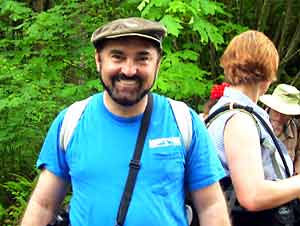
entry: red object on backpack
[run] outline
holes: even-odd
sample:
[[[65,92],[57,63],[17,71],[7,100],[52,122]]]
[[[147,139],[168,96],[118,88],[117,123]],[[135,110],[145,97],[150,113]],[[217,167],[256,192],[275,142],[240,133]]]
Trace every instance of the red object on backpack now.
[[[219,85],[217,84],[213,86],[211,90],[210,99],[215,100],[216,100],[222,97],[224,92],[225,87],[229,87],[230,85],[228,83],[224,82],[223,83]]]

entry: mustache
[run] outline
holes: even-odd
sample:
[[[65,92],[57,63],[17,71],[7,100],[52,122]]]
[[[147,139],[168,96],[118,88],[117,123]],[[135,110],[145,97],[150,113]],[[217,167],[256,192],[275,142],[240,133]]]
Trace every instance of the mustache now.
[[[123,80],[130,81],[135,81],[141,84],[142,82],[141,76],[137,74],[133,75],[134,76],[129,76],[129,77],[124,74],[125,73],[122,73],[118,74],[112,78],[113,83],[114,82]]]

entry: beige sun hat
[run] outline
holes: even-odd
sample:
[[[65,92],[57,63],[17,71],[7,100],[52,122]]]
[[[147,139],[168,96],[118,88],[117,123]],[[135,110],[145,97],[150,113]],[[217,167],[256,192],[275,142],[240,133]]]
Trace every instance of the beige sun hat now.
[[[293,86],[285,84],[279,84],[275,89],[271,95],[270,94],[264,95],[259,98],[259,100],[267,106],[276,111],[286,115],[300,115],[300,91],[296,88]]]

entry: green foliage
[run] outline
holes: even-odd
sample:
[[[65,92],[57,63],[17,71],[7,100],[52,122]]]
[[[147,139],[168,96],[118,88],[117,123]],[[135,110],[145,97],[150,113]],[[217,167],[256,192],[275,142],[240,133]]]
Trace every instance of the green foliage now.
[[[11,178],[11,172],[24,173],[32,178],[36,173],[31,171],[49,125],[57,113],[73,101],[84,98],[90,94],[102,89],[100,83],[96,84],[97,74],[94,69],[93,54],[93,47],[89,44],[90,24],[95,18],[88,15],[82,19],[85,23],[80,23],[77,18],[81,13],[81,8],[76,1],[66,3],[55,7],[45,12],[38,14],[34,12],[24,4],[13,1],[2,1],[0,9],[1,25],[0,36],[1,34],[0,49],[2,53],[0,57],[0,139],[0,152],[3,157],[0,161],[1,172],[0,177],[0,185]],[[11,210],[13,214],[5,215],[13,221],[18,213],[14,207],[15,200],[7,199],[7,191],[0,189],[0,201],[4,204],[3,208]],[[101,17],[96,19],[102,21]],[[91,5],[87,5],[88,10]]]
[[[152,19],[160,20],[167,28],[170,35],[177,37],[181,34],[195,32],[195,34],[200,40],[203,44],[207,44],[210,40],[216,47],[220,44],[224,43],[222,33],[217,26],[213,25],[215,21],[212,16],[220,15],[225,16],[227,15],[222,8],[224,6],[219,3],[214,2],[206,0],[194,0],[190,1],[188,0],[184,1],[180,0],[166,0],[162,1],[160,0],[156,0],[150,1],[144,0],[137,8],[142,11],[142,16]]]
[[[186,99],[191,96],[195,95],[200,96],[204,96],[206,89],[202,88],[207,86],[211,83],[203,84],[203,81],[208,72],[204,71],[197,67],[196,62],[198,58],[198,54],[196,52],[189,50],[183,50],[168,54],[164,60],[161,66],[161,72],[158,79],[156,88],[160,90],[160,92],[166,95],[172,96],[178,99]],[[177,91],[180,90],[180,92]]]
[[[9,181],[0,186],[4,188],[9,196],[10,199],[14,201],[12,205],[11,205],[5,210],[0,208],[0,218],[1,220],[1,216],[6,217],[2,225],[12,226],[13,225],[18,225],[21,216],[25,209],[30,195],[36,183],[36,179],[32,181],[32,180],[20,175],[15,174],[11,174],[12,178],[14,179],[13,181]]]
[[[4,218],[6,214],[6,212],[4,208],[0,202],[0,222],[3,222],[4,220]]]

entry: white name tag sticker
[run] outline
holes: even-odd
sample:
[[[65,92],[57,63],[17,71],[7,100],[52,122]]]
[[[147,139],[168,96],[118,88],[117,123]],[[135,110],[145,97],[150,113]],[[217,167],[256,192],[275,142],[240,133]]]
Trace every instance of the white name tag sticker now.
[[[171,146],[181,146],[181,142],[180,137],[170,137],[166,138],[163,138],[153,139],[149,141],[149,148],[155,148]]]

